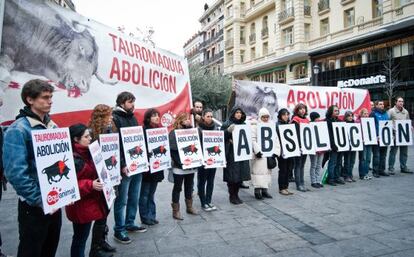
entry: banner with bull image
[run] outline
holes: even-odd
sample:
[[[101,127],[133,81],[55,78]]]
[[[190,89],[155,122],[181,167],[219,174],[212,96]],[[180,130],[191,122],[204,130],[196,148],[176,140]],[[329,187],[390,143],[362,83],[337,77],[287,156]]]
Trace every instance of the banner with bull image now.
[[[224,131],[220,131],[202,130],[202,139],[204,158],[204,166],[206,169],[211,168],[217,168],[226,167],[225,147],[224,140]]]
[[[132,127],[128,127],[120,128],[125,159],[128,171],[127,175],[130,176],[140,173],[145,172],[149,170],[149,165],[147,155],[145,140],[142,126],[136,126]]]
[[[61,127],[68,126],[76,122],[87,123],[93,108],[99,103],[115,104],[116,96],[123,91],[129,91],[137,97],[135,104],[135,113],[141,123],[145,111],[152,107],[160,111],[162,126],[170,126],[176,114],[182,111],[191,111],[191,93],[188,66],[185,58],[144,43],[117,30],[82,16],[49,0],[33,0],[31,1],[3,1],[5,6],[0,57],[0,101],[4,102],[0,109],[1,121],[10,125],[23,104],[20,97],[22,87],[30,79],[40,79],[48,81],[55,87],[52,111],[52,119]]]
[[[51,213],[51,212],[74,202],[80,199],[80,195],[77,180],[70,137],[68,128],[56,128],[58,129],[36,130],[32,130],[32,138],[38,177],[41,192],[43,209],[45,214]]]
[[[95,141],[89,145],[89,150],[93,159],[98,176],[99,180],[104,185],[102,191],[104,195],[108,208],[109,209],[110,209],[115,198],[116,197],[111,180],[110,174],[106,167],[104,158],[102,154],[101,147],[98,141],[97,140]]]
[[[198,131],[196,127],[191,129],[178,129],[174,131],[175,133],[180,160],[181,160],[183,169],[187,169],[199,167],[203,165],[203,155],[202,151]]]
[[[111,182],[113,186],[120,184],[121,179],[120,162],[120,154],[119,137],[119,133],[113,133],[109,134],[99,134],[99,142],[101,146],[101,150],[104,161],[105,166],[109,173]]]
[[[151,173],[159,171],[165,170],[171,167],[171,162],[170,149],[169,142],[168,129],[164,127],[160,128],[148,129],[146,131],[146,135],[148,148],[150,169]]]

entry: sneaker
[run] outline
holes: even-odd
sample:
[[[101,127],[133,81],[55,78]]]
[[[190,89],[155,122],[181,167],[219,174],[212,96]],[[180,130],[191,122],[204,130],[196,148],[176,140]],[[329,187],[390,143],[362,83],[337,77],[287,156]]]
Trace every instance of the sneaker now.
[[[350,183],[353,182],[351,178],[350,179],[349,177],[345,179],[345,183],[346,182]]]
[[[136,233],[134,232],[143,233],[147,231],[148,230],[144,227],[134,225],[132,226],[126,227],[126,230],[129,232]]]
[[[322,187],[323,189],[324,185],[320,183],[317,183],[321,189]]]
[[[337,186],[337,184],[333,181],[328,181],[327,184],[331,186]]]
[[[208,204],[208,205],[211,209],[213,211],[217,210],[217,207],[211,203]]]
[[[240,188],[245,189],[249,189],[249,186],[243,182],[240,184]]]
[[[114,239],[120,243],[124,244],[128,244],[132,242],[132,241],[128,236],[126,232],[115,232],[114,235]]]
[[[367,176],[370,181],[373,177],[369,175],[365,175]]]
[[[159,224],[159,221],[156,219],[155,219],[151,221],[155,224]]]
[[[320,188],[319,184],[315,183],[313,183],[312,182],[311,187],[317,188]]]
[[[289,190],[284,189],[282,190],[281,190],[278,192],[282,195],[285,195],[286,196],[291,194],[287,191]]]
[[[202,209],[207,212],[208,212],[212,211],[211,207],[207,204],[203,204],[205,205],[202,205]]]
[[[407,168],[408,169],[401,170],[401,173],[411,174],[414,172],[412,171]]]
[[[371,178],[367,175],[365,175],[365,176],[360,179],[362,180],[370,180]]]
[[[157,224],[152,220],[148,219],[141,219],[142,224],[149,225],[149,226]]]
[[[335,180],[335,183],[340,185],[344,185],[345,183],[343,179],[339,178],[340,179]]]
[[[353,178],[351,178],[352,183],[353,182],[355,182],[357,181]]]

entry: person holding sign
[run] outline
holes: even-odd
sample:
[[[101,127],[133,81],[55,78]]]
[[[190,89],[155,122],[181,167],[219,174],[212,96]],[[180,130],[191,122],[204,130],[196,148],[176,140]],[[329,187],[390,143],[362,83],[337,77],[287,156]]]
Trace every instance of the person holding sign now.
[[[36,79],[28,81],[23,87],[21,94],[21,98],[25,105],[16,118],[16,121],[10,125],[4,136],[3,156],[4,166],[4,174],[19,196],[18,205],[19,239],[20,239],[17,256],[22,257],[51,257],[55,256],[59,241],[61,225],[61,210],[59,209],[52,213],[45,215],[42,206],[42,201],[41,194],[35,161],[31,131],[36,130],[54,128],[58,126],[51,120],[49,115],[52,105],[53,87],[44,81]]]
[[[257,131],[257,124],[263,123],[270,124],[270,115],[269,111],[265,108],[260,108],[258,115],[258,119],[257,123],[252,123],[252,138],[254,157],[252,161],[251,179],[254,189],[255,198],[259,200],[266,198],[272,198],[268,191],[271,183],[271,177],[272,169],[269,169],[268,164],[267,158],[275,158],[280,155],[280,147],[279,142],[273,142],[273,155],[269,157],[264,157],[262,151],[261,152],[262,147],[261,146],[262,142],[258,142],[258,133],[262,133]],[[263,136],[261,140],[264,140]]]
[[[320,183],[321,179],[320,177],[322,169],[322,163],[324,155],[324,152],[316,152],[315,154],[311,154],[310,157],[311,164],[310,169],[311,186],[315,188],[320,188],[324,186]],[[311,122],[319,122],[321,121],[319,113],[315,112],[311,112],[310,114],[310,118]]]
[[[372,154],[372,147],[371,145],[367,145],[363,144],[363,150],[359,152],[359,157],[358,155],[359,161],[359,166],[358,168],[359,172],[359,176],[361,180],[368,180],[372,179],[372,177],[368,175],[369,171],[369,167],[371,162]],[[367,118],[369,117],[369,113],[367,109],[363,108],[360,112],[359,114],[359,118],[356,122],[361,123],[361,118]]]
[[[401,146],[393,145],[390,150],[388,162],[388,168],[389,174],[393,175],[395,174],[394,170],[395,158],[399,148],[400,154],[400,163],[401,173],[407,173],[412,174],[413,172],[407,168],[407,163],[408,155],[407,151],[409,150],[407,145]],[[395,122],[397,120],[409,120],[410,118],[408,111],[404,107],[404,100],[401,96],[395,97],[395,103],[394,107],[388,110],[388,114],[391,120]],[[412,133],[411,131],[410,129],[410,133]],[[395,129],[394,132],[395,134]]]
[[[249,161],[245,161],[235,162],[235,154],[233,148],[233,143],[232,134],[236,125],[245,124],[246,116],[245,112],[240,108],[235,106],[231,111],[228,120],[224,122],[221,128],[224,132],[227,165],[224,169],[223,180],[227,183],[229,195],[229,199],[230,203],[235,204],[242,204],[243,202],[238,195],[241,184],[243,181],[247,181],[251,179],[250,172],[250,168]]]
[[[150,225],[154,225],[160,223],[156,218],[156,206],[154,196],[159,182],[161,182],[164,178],[164,171],[162,170],[153,173],[150,171],[144,172],[142,176],[142,182],[140,195],[139,206],[139,211],[142,224]],[[160,122],[160,112],[152,107],[145,112],[144,117],[144,134],[146,137],[146,130],[161,127]]]
[[[352,173],[356,158],[356,151],[351,151],[351,148],[350,150],[344,153],[344,171],[345,181],[348,182],[355,182],[357,181],[353,179],[353,175]],[[346,111],[344,117],[344,121],[347,123],[355,123],[353,116],[353,113],[350,111]]]
[[[294,174],[296,186],[298,191],[305,192],[310,190],[306,188],[304,184],[304,166],[306,162],[307,155],[302,153],[299,157],[294,157],[293,162],[294,160]],[[307,106],[304,104],[300,103],[295,106],[294,110],[294,114],[292,118],[291,123],[295,124],[296,129],[298,137],[299,137],[299,143],[300,141],[300,124],[303,123],[308,124],[309,120],[306,118],[307,114]]]
[[[138,207],[142,178],[142,174],[138,174],[131,176],[127,176],[128,170],[125,159],[123,144],[120,144],[120,157],[122,178],[120,184],[117,188],[118,194],[114,202],[114,218],[115,222],[114,229],[114,237],[119,243],[128,244],[131,242],[127,232],[146,232],[146,228],[141,226],[135,225],[135,219]],[[117,97],[116,102],[116,106],[112,113],[114,122],[121,138],[121,128],[138,126],[138,122],[134,116],[135,102],[135,96],[129,92],[122,92]]]
[[[71,250],[71,257],[84,256],[85,247],[90,231],[93,220],[94,222],[90,253],[90,256],[113,256],[113,254],[105,252],[101,245],[101,241],[105,239],[106,218],[109,212],[104,198],[102,192],[104,184],[99,181],[97,172],[92,158],[89,152],[88,146],[91,142],[91,136],[87,127],[82,124],[76,124],[69,128],[74,155],[76,173],[81,196],[81,200],[77,201],[72,205],[66,206],[66,214],[68,218],[72,222],[74,234],[72,239]]]
[[[381,176],[389,176],[390,174],[385,171],[386,159],[387,151],[388,147],[386,146],[380,146],[378,141],[378,145],[374,145],[373,148],[373,172],[374,176],[378,177]],[[377,133],[378,136],[379,134],[379,121],[385,121],[389,120],[389,118],[388,114],[385,110],[384,103],[383,101],[375,101],[375,107],[371,115],[374,119]]]
[[[293,158],[295,157],[285,158],[283,154],[283,149],[281,149],[281,153],[278,159],[279,174],[278,178],[279,192],[281,195],[285,195],[285,196],[294,194],[292,192],[288,191],[289,183],[289,176],[292,172],[293,166]],[[279,132],[279,126],[281,125],[285,125],[290,123],[289,118],[290,113],[289,112],[286,108],[282,108],[278,113],[278,121],[276,125],[278,136],[279,134],[279,141],[281,136]],[[277,143],[280,144],[280,142]]]
[[[178,114],[173,124],[173,130],[170,132],[169,137],[170,146],[172,162],[172,167],[174,182],[172,193],[172,218],[179,220],[183,220],[180,211],[180,191],[181,193],[183,184],[184,184],[184,192],[186,207],[186,212],[189,214],[196,215],[198,214],[197,210],[193,207],[193,200],[192,196],[194,183],[194,173],[197,172],[197,168],[187,169],[183,170],[183,165],[180,159],[178,146],[176,137],[175,130],[180,129],[187,129],[192,128],[191,124],[190,115],[187,113],[181,112],[183,113]]]

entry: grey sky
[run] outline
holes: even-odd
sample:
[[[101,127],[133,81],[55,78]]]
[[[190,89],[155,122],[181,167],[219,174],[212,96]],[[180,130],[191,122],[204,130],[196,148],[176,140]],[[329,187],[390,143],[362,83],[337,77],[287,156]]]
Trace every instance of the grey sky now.
[[[87,17],[114,28],[124,24],[128,32],[134,32],[137,25],[140,29],[144,29],[149,26],[153,27],[155,31],[153,38],[156,46],[170,51],[179,55],[183,55],[182,45],[196,32],[201,29],[198,20],[203,13],[204,3],[212,4],[215,0],[178,0],[174,1],[168,0],[150,0],[146,1],[138,0],[73,0],[76,7],[77,12]]]

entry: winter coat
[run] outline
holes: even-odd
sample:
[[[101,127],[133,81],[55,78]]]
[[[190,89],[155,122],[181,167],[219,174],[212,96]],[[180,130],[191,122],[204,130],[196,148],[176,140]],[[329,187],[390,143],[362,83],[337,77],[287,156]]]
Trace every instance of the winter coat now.
[[[334,137],[334,133],[332,123],[335,122],[340,122],[340,121],[337,117],[335,118],[331,116],[327,116],[326,119],[327,124],[328,128],[329,138],[330,139],[331,151],[336,152],[337,152],[338,149],[335,143]]]
[[[164,178],[164,172],[163,170],[152,173],[150,172],[152,171],[149,171],[142,173],[142,181],[145,182],[161,182]],[[160,127],[161,126],[144,126],[144,135],[145,139],[146,149],[148,149],[147,141],[146,136],[146,130]],[[149,156],[148,154],[148,158],[149,160]]]
[[[133,112],[127,112],[123,109],[121,107],[117,107],[112,111],[113,121],[118,131],[120,137],[121,139],[121,128],[126,127],[130,127],[137,126],[139,125]],[[121,141],[120,148],[120,166],[122,170],[126,165],[124,151],[122,142]]]
[[[253,151],[254,155],[251,164],[252,164],[251,175],[251,181],[254,188],[269,188],[271,181],[271,174],[272,170],[268,169],[267,164],[267,158],[265,157],[258,158],[256,155],[257,153],[261,152],[260,142],[257,141],[257,125],[262,122],[261,117],[266,115],[270,116],[269,112],[266,108],[262,108],[259,112],[258,117],[258,121],[251,124],[252,136]],[[277,142],[274,142],[274,148],[276,156],[280,156],[280,147],[279,140],[277,137]]]
[[[24,200],[28,205],[42,207],[42,201],[34,154],[31,131],[34,130],[57,128],[57,125],[46,115],[43,121],[27,107],[25,107],[16,118],[16,120],[7,130],[4,135],[3,156],[4,173],[10,184],[12,185],[20,199]]]
[[[388,114],[385,110],[381,110],[376,108],[375,107],[372,113],[371,112],[371,117],[373,117],[375,121],[375,124],[377,135],[379,134],[379,121],[383,121],[390,120]]]
[[[404,108],[400,111],[395,105],[394,107],[388,110],[388,115],[390,119],[394,121],[395,120],[409,120],[410,118],[408,111]]]
[[[247,181],[251,179],[249,161],[245,161],[235,162],[234,159],[234,155],[232,137],[232,133],[227,130],[231,124],[245,124],[246,115],[239,107],[234,107],[231,112],[228,120],[222,124],[221,130],[224,130],[225,146],[227,166],[223,170],[223,181],[231,183],[240,183],[244,181]],[[237,110],[239,110],[242,112],[242,116],[240,120],[236,120],[234,116]]]
[[[65,207],[67,218],[74,223],[82,224],[105,218],[108,214],[108,210],[106,204],[102,191],[96,191],[93,187],[93,181],[98,178],[98,175],[92,158],[89,151],[88,147],[75,143],[73,146],[74,157],[76,173],[78,182],[81,199],[73,204]]]

